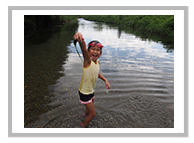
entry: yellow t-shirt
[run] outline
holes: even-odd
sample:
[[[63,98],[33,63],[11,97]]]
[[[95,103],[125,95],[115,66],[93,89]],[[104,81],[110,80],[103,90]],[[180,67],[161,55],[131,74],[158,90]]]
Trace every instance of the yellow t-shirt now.
[[[99,71],[99,65],[98,60],[96,65],[92,60],[91,63],[89,67],[87,68],[85,68],[83,67],[82,77],[80,85],[79,90],[82,94],[88,95],[94,93],[95,85],[96,82],[98,77]]]

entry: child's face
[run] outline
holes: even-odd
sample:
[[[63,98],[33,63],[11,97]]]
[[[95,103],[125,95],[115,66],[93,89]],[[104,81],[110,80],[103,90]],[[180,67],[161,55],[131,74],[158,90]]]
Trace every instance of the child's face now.
[[[101,48],[100,48],[97,46],[93,47],[92,46],[89,50],[89,54],[91,58],[92,56],[92,60],[95,62],[100,56],[101,54]]]

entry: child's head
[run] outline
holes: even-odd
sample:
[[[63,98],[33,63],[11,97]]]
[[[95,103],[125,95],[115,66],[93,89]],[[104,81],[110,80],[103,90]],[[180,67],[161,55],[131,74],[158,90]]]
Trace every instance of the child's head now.
[[[91,41],[88,45],[88,51],[90,55],[91,58],[92,56],[92,60],[95,61],[99,58],[102,53],[102,47],[103,47],[101,43],[99,41],[95,40]]]
[[[99,47],[102,54],[102,47],[103,47],[101,43],[99,41],[95,40],[91,41],[88,45],[88,53],[91,47],[95,47],[97,44],[97,47]]]

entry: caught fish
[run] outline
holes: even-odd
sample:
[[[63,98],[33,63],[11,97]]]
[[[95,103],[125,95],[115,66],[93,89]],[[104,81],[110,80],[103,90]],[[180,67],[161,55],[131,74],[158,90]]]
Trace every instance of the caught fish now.
[[[74,45],[76,48],[76,43],[79,41],[76,39],[74,41]]]
[[[81,60],[82,63],[82,59],[76,46],[76,44],[78,41],[76,38],[74,41],[74,45],[77,53]]]

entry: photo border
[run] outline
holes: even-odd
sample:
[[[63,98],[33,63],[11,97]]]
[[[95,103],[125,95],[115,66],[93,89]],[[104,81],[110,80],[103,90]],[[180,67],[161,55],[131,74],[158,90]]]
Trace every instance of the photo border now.
[[[91,137],[188,137],[188,6],[99,6],[47,6],[8,6],[8,137],[86,137],[90,136]],[[13,133],[12,130],[12,11],[15,10],[183,10],[184,12],[184,133]]]

